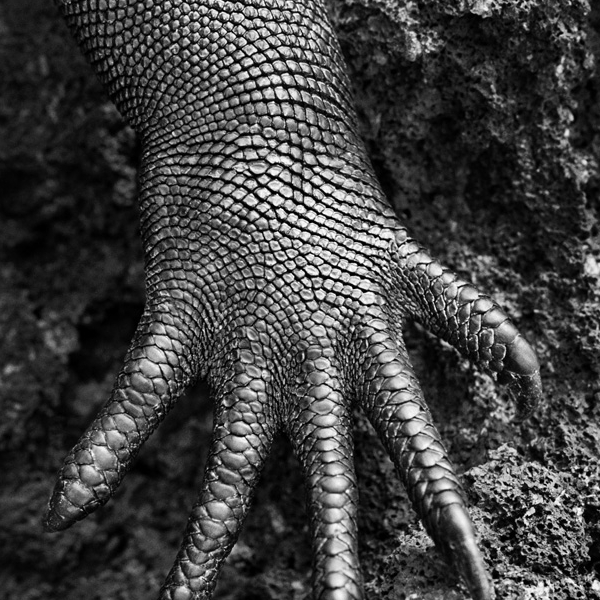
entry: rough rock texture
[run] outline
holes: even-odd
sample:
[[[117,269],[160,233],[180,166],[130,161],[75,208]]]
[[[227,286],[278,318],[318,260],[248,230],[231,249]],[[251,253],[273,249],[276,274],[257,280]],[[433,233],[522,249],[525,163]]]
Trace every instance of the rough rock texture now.
[[[383,186],[411,233],[445,262],[495,296],[539,350],[547,398],[530,421],[516,426],[510,399],[490,380],[416,326],[409,330],[409,346],[425,392],[455,462],[460,466],[500,599],[600,598],[600,245],[598,223],[600,204],[600,15],[583,2],[540,1],[336,2],[330,6],[351,70],[364,135]],[[96,83],[52,5],[45,0],[5,0],[0,7],[0,238],[0,470],[0,532],[2,536],[0,597],[22,599],[153,598],[170,566],[200,480],[211,427],[210,407],[201,388],[192,390],[148,444],[114,500],[98,514],[57,536],[41,534],[40,517],[60,461],[108,394],[143,305],[142,268],[135,199],[136,142]],[[363,419],[357,416],[356,442],[361,501],[362,561],[370,599],[457,599],[465,597],[418,524],[384,451]],[[217,599],[305,599],[309,589],[310,547],[299,469],[286,442],[280,441],[268,463],[248,524],[222,575]]]

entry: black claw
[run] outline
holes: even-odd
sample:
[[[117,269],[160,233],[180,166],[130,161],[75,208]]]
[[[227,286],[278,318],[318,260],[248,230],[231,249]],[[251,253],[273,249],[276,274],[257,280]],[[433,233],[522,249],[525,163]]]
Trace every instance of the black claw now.
[[[477,546],[473,529],[470,519],[464,507],[459,504],[450,504],[443,509],[440,518],[440,530],[443,536],[442,549],[448,562],[455,566],[468,588],[473,600],[492,600],[496,597],[491,578],[487,571],[482,555]]]
[[[541,400],[543,391],[539,370],[530,375],[517,375],[506,371],[501,374],[500,381],[508,385],[508,390],[515,401],[517,406],[517,413],[515,419],[517,423],[525,420],[530,417],[534,410]]]
[[[42,526],[45,532],[52,533],[62,531],[70,527],[75,521],[74,521],[63,516],[58,512],[55,506],[51,503],[48,507],[47,511],[42,520]]]
[[[517,414],[515,419],[518,423],[529,417],[542,398],[542,386],[539,363],[534,350],[530,345],[520,334],[507,347],[508,352],[504,362],[505,366],[504,370],[498,374],[499,383],[506,384],[517,405]]]

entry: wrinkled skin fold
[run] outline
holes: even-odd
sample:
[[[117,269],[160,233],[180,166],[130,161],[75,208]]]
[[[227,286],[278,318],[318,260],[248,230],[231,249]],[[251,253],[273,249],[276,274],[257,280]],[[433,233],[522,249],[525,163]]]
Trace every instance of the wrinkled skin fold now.
[[[161,591],[161,599],[210,599],[221,565],[238,536],[275,433],[285,431],[304,471],[313,542],[315,599],[363,599],[357,548],[357,486],[354,468],[351,411],[356,404],[365,412],[389,453],[429,534],[478,600],[493,598],[493,587],[477,545],[460,484],[424,400],[402,338],[403,322],[414,318],[514,389],[521,415],[526,415],[541,396],[538,360],[531,348],[497,304],[441,265],[409,237],[384,198],[360,140],[342,55],[320,0],[227,2],[222,0],[58,0],[58,4],[76,38],[116,105],[141,138],[140,197],[141,230],[146,260],[146,306],[111,397],[65,460],[46,515],[45,528],[56,532],[87,516],[111,498],[141,447],[189,384],[201,377],[208,379],[215,408],[214,430],[203,485],[173,567]]]

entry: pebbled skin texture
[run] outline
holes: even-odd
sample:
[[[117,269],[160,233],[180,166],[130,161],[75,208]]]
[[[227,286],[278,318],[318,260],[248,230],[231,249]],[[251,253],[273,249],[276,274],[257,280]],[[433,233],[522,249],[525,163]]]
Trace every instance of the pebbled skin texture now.
[[[221,565],[235,543],[276,431],[285,430],[304,470],[314,551],[314,598],[325,600],[364,598],[357,549],[357,488],[353,462],[351,409],[356,405],[365,411],[389,453],[429,534],[478,600],[493,598],[493,587],[477,545],[460,484],[429,413],[403,343],[402,326],[407,319],[416,319],[513,388],[522,417],[532,410],[542,393],[536,354],[495,302],[442,266],[408,236],[384,198],[360,139],[341,52],[320,0],[252,0],[244,3],[219,0],[59,0],[58,4],[78,42],[119,109],[141,138],[140,195],[141,230],[146,259],[146,307],[110,399],[66,459],[48,507],[44,525],[51,531],[63,530],[104,504],[118,487],[140,448],[189,384],[201,376],[208,379],[216,409],[213,439],[202,488],[173,567],[160,593],[163,600],[210,599]]]

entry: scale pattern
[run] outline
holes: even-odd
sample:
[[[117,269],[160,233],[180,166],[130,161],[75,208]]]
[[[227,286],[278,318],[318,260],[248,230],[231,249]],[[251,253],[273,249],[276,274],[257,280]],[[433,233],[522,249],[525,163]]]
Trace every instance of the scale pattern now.
[[[142,235],[146,259],[146,307],[110,399],[65,460],[44,521],[48,530],[64,529],[105,503],[113,495],[141,446],[191,381],[206,376],[215,405],[215,427],[203,485],[174,565],[161,592],[161,598],[175,600],[210,599],[222,563],[237,538],[275,432],[282,430],[288,434],[304,472],[313,539],[315,599],[363,599],[356,530],[357,488],[353,462],[351,411],[356,404],[365,411],[386,447],[429,534],[466,581],[474,599],[493,598],[492,585],[476,543],[460,485],[411,368],[400,330],[406,319],[416,319],[513,387],[522,413],[530,411],[541,394],[538,362],[531,348],[495,303],[440,264],[406,234],[383,196],[360,139],[341,52],[320,0],[57,0],[78,43],[121,112],[141,137],[140,198]]]

